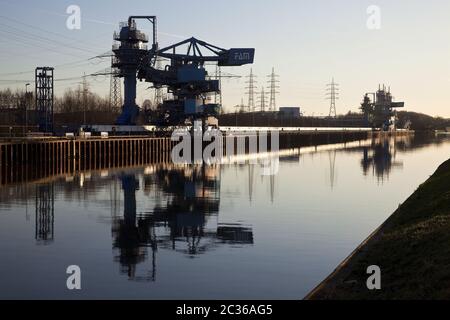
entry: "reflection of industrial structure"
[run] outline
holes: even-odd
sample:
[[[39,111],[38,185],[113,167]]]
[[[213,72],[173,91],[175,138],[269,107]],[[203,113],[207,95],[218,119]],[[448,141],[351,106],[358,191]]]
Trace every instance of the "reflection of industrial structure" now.
[[[155,16],[130,16],[127,23],[122,24],[120,32],[114,34],[114,39],[121,42],[113,46],[113,51],[115,55],[113,66],[119,70],[119,76],[124,77],[124,104],[122,113],[117,120],[118,124],[124,125],[135,124],[139,109],[135,103],[136,95],[136,77],[147,82],[151,82],[156,90],[166,86],[169,93],[173,94],[173,99],[164,101],[150,117],[159,125],[182,124],[187,120],[199,119],[208,120],[210,116],[217,116],[220,106],[216,104],[207,103],[208,96],[220,93],[219,80],[209,78],[204,66],[206,62],[216,62],[218,66],[240,66],[246,64],[253,63],[254,49],[224,49],[194,38],[191,38],[159,50],[156,35],[157,22]],[[147,19],[153,24],[152,46],[149,51],[147,47],[148,37],[136,28],[136,19]],[[169,63],[162,69],[157,66],[158,58],[162,58]],[[177,53],[177,49],[185,48],[187,53]]]
[[[156,249],[156,244],[154,231],[145,220],[136,218],[136,199],[135,195],[136,189],[140,186],[134,175],[126,175],[121,178],[124,197],[124,215],[123,219],[113,220],[113,233],[115,237],[114,246],[120,248],[120,255],[116,258],[122,267],[121,272],[127,274],[129,278],[137,280],[154,280],[154,276],[155,269],[153,265],[153,270],[149,275],[136,277],[136,265],[146,260],[147,248],[147,244],[151,245],[153,253]]]
[[[388,176],[393,167],[402,167],[404,163],[395,160],[396,150],[399,143],[405,143],[405,141],[397,141],[396,139],[392,139],[384,138],[385,139],[374,140],[371,147],[363,147],[363,157],[361,161],[361,165],[365,176],[368,173],[370,168],[372,167],[374,175],[381,179]]]
[[[218,214],[220,197],[220,169],[216,166],[187,166],[183,167],[158,167],[155,172],[144,178],[144,190],[148,191],[154,186],[158,186],[159,191],[155,190],[156,204],[150,213],[138,214],[136,210],[136,198],[135,193],[139,186],[139,182],[134,175],[126,175],[121,177],[124,196],[124,217],[113,220],[114,247],[120,252],[116,258],[121,265],[122,273],[127,274],[130,279],[138,281],[154,281],[156,273],[156,253],[158,249],[165,249],[177,251],[184,253],[191,257],[204,252],[221,244],[253,244],[253,234],[251,228],[236,224],[214,224],[209,218]],[[150,271],[145,271],[143,275],[137,271],[137,265],[147,259],[147,248],[151,248],[152,266]],[[161,195],[166,198],[160,200]]]
[[[396,115],[395,108],[404,107],[404,102],[393,102],[393,98],[391,94],[390,87],[387,91],[384,85],[382,89],[381,86],[376,93],[366,93],[363,101],[360,108],[364,114],[366,122],[370,125],[375,128],[380,128],[383,130],[395,129],[396,121]],[[370,99],[369,95],[373,95],[373,100]]]
[[[35,226],[35,238],[39,243],[46,244],[53,241],[54,237],[54,188],[53,184],[45,184],[41,185],[36,185],[36,203]]]
[[[53,81],[53,73],[54,69],[50,67],[38,67],[35,71],[35,87],[36,105],[36,109],[38,120],[39,130],[43,132],[53,132],[53,106],[54,94],[53,90],[54,86]]]

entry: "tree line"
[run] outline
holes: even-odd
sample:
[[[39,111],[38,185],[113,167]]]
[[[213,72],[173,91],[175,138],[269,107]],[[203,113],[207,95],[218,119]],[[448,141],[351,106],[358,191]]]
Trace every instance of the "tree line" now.
[[[119,110],[111,110],[109,96],[103,97],[98,94],[93,92],[86,88],[80,86],[76,88],[67,88],[61,96],[54,96],[54,113],[67,113],[89,111],[96,111],[109,112],[113,111],[117,112]],[[0,110],[17,110],[24,109],[27,104],[28,110],[34,110],[35,106],[33,97],[27,101],[25,91],[20,89],[13,90],[9,88],[4,89],[0,89]],[[28,92],[29,95],[34,95],[34,91],[33,93]]]

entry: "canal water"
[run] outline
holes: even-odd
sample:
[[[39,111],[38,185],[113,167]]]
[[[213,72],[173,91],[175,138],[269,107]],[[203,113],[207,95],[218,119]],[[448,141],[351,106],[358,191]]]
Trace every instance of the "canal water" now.
[[[87,298],[184,299],[301,299],[322,280],[362,241],[388,217],[450,154],[450,139],[446,137],[416,137],[393,138],[283,151],[279,155],[276,175],[263,175],[261,166],[247,163],[195,166],[177,166],[169,164],[158,164],[126,169],[120,168],[94,172],[83,172],[70,176],[49,177],[39,181],[0,187],[0,298],[63,299]],[[75,264],[81,268],[81,290],[68,290],[66,268]]]

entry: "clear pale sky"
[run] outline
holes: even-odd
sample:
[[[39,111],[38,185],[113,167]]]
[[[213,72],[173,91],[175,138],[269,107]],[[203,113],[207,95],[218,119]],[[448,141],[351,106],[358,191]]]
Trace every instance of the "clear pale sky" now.
[[[450,104],[447,97],[450,87],[450,0],[404,0],[400,1],[360,0],[325,1],[273,0],[231,0],[223,1],[205,0],[183,1],[155,0],[111,1],[93,0],[49,1],[0,0],[0,88],[15,87],[23,88],[25,80],[33,80],[33,69],[37,66],[55,66],[55,78],[67,81],[58,81],[55,88],[56,94],[62,94],[65,88],[77,86],[81,80],[74,78],[108,68],[109,59],[88,61],[90,57],[106,52],[111,48],[113,31],[118,29],[118,22],[126,20],[129,15],[157,15],[160,47],[194,36],[221,47],[254,47],[256,51],[253,69],[258,78],[258,87],[267,86],[267,76],[273,66],[280,77],[280,93],[277,98],[277,106],[301,106],[305,114],[328,115],[328,102],[325,98],[325,85],[333,76],[340,85],[341,94],[337,104],[338,114],[357,109],[365,92],[374,92],[380,83],[390,85],[396,101],[405,101],[407,110],[450,117]],[[246,104],[244,78],[222,81],[224,106],[229,110],[243,99]],[[66,7],[77,4],[81,9],[81,30],[66,29]],[[369,15],[366,11],[370,5],[377,5],[381,10],[381,29],[371,31],[366,27]],[[89,81],[92,90],[102,95],[109,94],[109,77],[98,77]],[[149,85],[142,83],[139,87],[137,103],[152,97],[151,90],[145,90]],[[250,66],[235,68],[222,68],[224,72],[245,76],[249,73]],[[151,25],[141,21],[139,28],[149,31]]]

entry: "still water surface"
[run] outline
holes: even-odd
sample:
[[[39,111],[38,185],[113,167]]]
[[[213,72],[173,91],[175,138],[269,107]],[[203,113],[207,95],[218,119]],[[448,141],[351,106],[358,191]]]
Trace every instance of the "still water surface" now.
[[[0,298],[64,298],[209,299],[221,298],[230,299],[300,299],[324,278],[365,238],[387,218],[450,154],[450,138],[416,137],[376,141],[364,141],[342,145],[292,150],[280,155],[278,173],[274,176],[263,176],[258,165],[240,164],[205,166],[176,166],[167,164],[151,165],[139,168],[79,173],[69,177],[54,177],[35,183],[0,187]],[[81,291],[69,291],[66,287],[66,267],[74,264],[80,266],[82,274]]]

